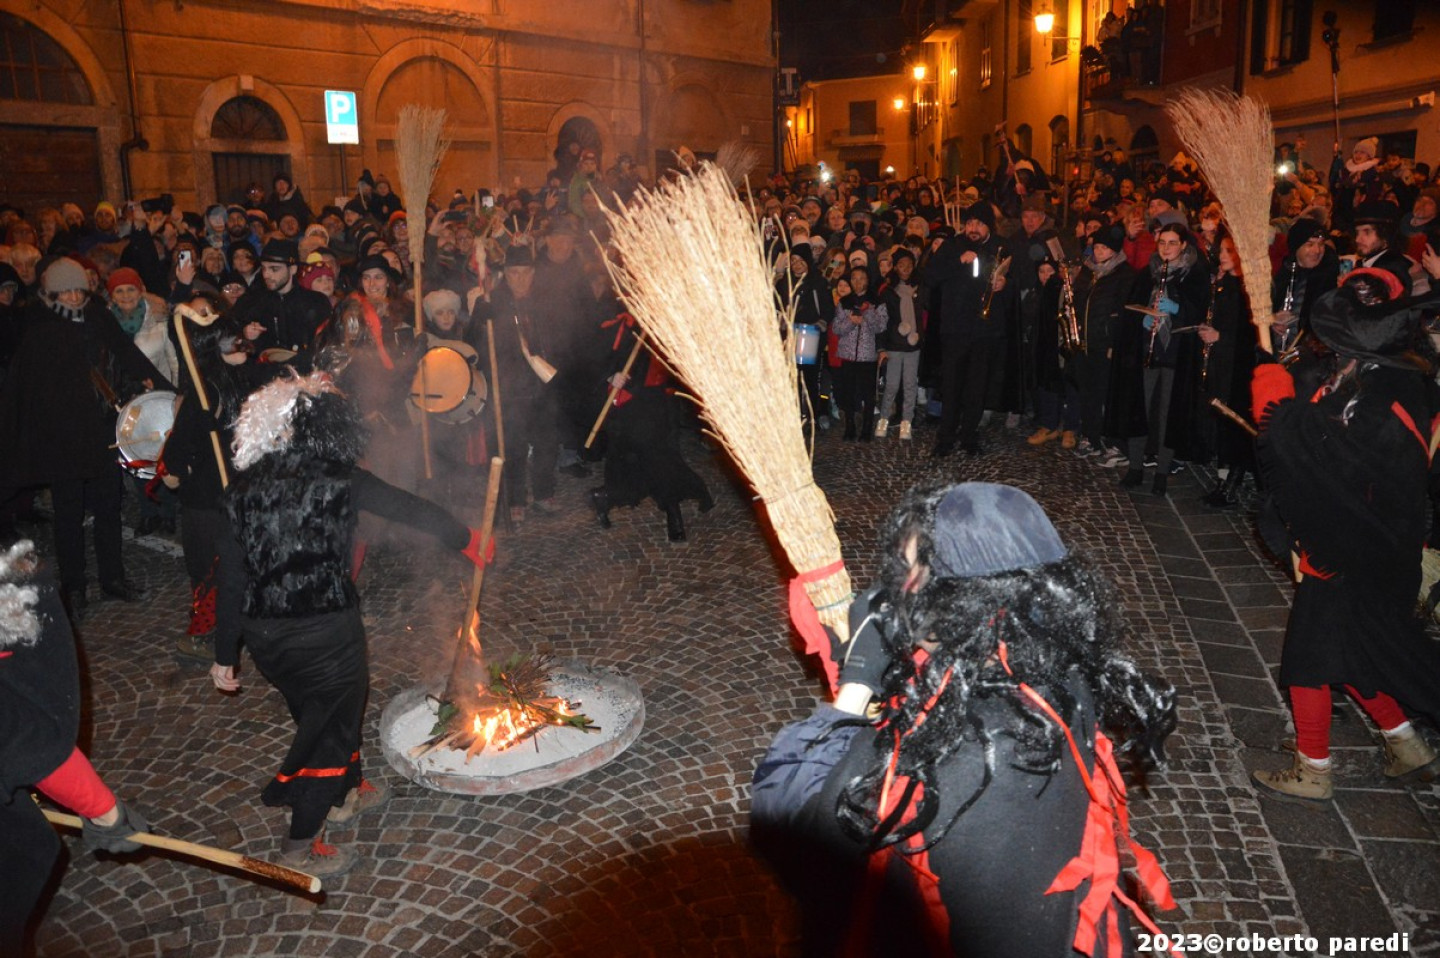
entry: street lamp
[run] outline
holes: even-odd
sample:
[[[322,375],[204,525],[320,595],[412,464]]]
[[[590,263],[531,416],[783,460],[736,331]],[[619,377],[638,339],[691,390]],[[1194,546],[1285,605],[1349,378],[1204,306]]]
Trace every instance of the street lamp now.
[[[893,108],[897,111],[903,111],[906,106],[906,98],[903,96],[896,96],[893,100]]]
[[[1034,16],[1034,22],[1036,31],[1041,34],[1050,34],[1054,27],[1055,16],[1048,3],[1041,5],[1040,11]]]
[[[914,64],[912,71],[912,75],[915,81],[922,82],[926,79],[927,69],[925,63]]]

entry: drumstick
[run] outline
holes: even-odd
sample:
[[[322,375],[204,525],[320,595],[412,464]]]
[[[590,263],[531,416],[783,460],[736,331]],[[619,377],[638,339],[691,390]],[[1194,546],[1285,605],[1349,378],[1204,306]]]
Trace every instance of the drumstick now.
[[[605,403],[600,412],[584,445],[585,450],[590,448],[623,386],[617,386],[612,383]],[[628,379],[631,369],[637,358],[644,344],[643,331],[637,335],[635,344],[620,373],[621,377]]]
[[[275,881],[283,885],[314,894],[322,890],[321,879],[301,871],[227,850],[144,832],[138,832],[127,837],[138,844],[174,852],[182,855],[232,868]],[[43,813],[52,824],[76,830],[83,830],[83,822],[79,817],[41,808]]]
[[[174,309],[174,320],[178,339],[181,345],[183,354],[203,410],[208,413],[211,411],[206,391],[195,362],[183,321],[185,318],[201,326],[210,326],[219,316],[214,314],[202,314],[183,304],[175,304]],[[210,429],[210,437],[222,488],[228,488],[228,474],[218,434],[215,429]]]

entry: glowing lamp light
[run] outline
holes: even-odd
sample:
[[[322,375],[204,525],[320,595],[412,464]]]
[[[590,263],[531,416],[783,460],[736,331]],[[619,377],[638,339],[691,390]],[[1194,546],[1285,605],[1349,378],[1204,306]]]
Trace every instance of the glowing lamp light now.
[[[1049,34],[1053,31],[1054,25],[1055,17],[1047,5],[1034,17],[1035,29],[1041,34]]]
[[[793,127],[793,122],[791,119],[787,119],[785,123],[786,127],[789,128]]]
[[[923,64],[916,64],[912,69],[912,75],[915,81],[925,81],[927,70],[926,65],[922,63]]]
[[[895,169],[892,165],[888,165],[885,169],[885,173],[890,176],[893,176],[895,173]]]
[[[906,101],[903,96],[896,96],[893,101],[893,106],[896,111],[902,111],[905,107]]]

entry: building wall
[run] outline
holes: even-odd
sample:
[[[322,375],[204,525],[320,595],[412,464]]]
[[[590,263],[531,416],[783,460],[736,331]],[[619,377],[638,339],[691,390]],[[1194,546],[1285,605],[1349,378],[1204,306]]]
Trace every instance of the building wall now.
[[[129,153],[133,197],[171,191],[183,205],[197,206],[214,200],[213,153],[244,145],[210,140],[214,112],[235,95],[257,96],[284,122],[287,141],[262,148],[287,157],[297,183],[315,205],[351,192],[361,166],[394,176],[394,128],[399,109],[408,103],[447,108],[452,148],[437,178],[435,191],[537,185],[551,166],[560,128],[573,117],[588,119],[600,135],[603,164],[623,151],[652,166],[656,151],[684,146],[711,153],[727,140],[744,141],[767,157],[771,149],[773,74],[769,0],[669,0],[480,0],[384,0],[184,0],[123,0],[135,77],[134,113],[149,148]],[[122,196],[120,145],[135,134],[117,4],[78,0],[0,0],[0,9],[31,22],[56,40],[80,65],[96,95],[94,107],[58,109],[44,104],[0,103],[0,121],[96,128],[105,194]],[[347,147],[343,178],[340,149],[326,142],[323,99],[325,89],[353,90],[358,94],[361,144]]]
[[[893,166],[897,175],[903,176],[911,166],[913,145],[910,135],[910,112],[914,107],[915,83],[907,76],[895,74],[851,79],[810,82],[802,86],[799,107],[787,108],[786,119],[790,121],[786,158],[786,168],[824,163],[833,170],[843,170],[854,165],[857,160],[874,160],[881,171]],[[876,131],[874,135],[851,135],[850,130],[850,103],[867,101],[875,102]],[[894,104],[898,97],[904,106],[897,110]]]
[[[1440,3],[1417,2],[1414,34],[1392,43],[1373,44],[1375,2],[1316,4],[1308,60],[1256,76],[1246,72],[1245,90],[1269,103],[1280,140],[1306,138],[1305,159],[1323,169],[1329,165],[1334,137],[1330,55],[1322,39],[1321,10],[1335,9],[1340,30],[1339,75],[1341,138],[1346,155],[1355,141],[1366,136],[1416,131],[1416,159],[1435,165],[1440,159],[1440,108],[1433,102],[1440,93]]]

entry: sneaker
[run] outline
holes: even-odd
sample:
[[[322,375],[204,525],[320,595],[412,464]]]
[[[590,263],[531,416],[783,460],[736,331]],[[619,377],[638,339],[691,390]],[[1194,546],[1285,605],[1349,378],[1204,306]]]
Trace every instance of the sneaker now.
[[[1102,456],[1100,464],[1103,468],[1112,469],[1129,462],[1128,457],[1116,447],[1108,447],[1099,454]]]
[[[1273,793],[1277,797],[1315,802],[1330,800],[1334,796],[1331,768],[1317,769],[1303,755],[1296,753],[1291,768],[1274,771],[1257,771],[1253,773],[1253,780],[1267,791],[1261,794]]]
[[[1137,488],[1142,484],[1144,475],[1143,471],[1138,469],[1129,469],[1124,475],[1119,483],[1121,488]]]
[[[1156,468],[1158,465],[1158,458],[1154,455],[1148,454],[1144,457],[1143,468],[1148,469]]]
[[[1037,431],[1027,438],[1027,443],[1033,446],[1038,446],[1060,437],[1061,433],[1057,430],[1048,429],[1042,426],[1036,430]]]
[[[881,418],[877,421],[873,431],[874,438],[879,439],[883,439],[887,436],[889,425],[889,420]]]
[[[979,428],[985,428],[989,426],[993,418],[993,411],[988,409],[983,411],[979,423]]]
[[[214,662],[214,634],[212,632],[199,635],[184,635],[177,639],[175,645],[177,653],[183,657],[203,661],[207,663]]]
[[[1168,474],[1173,476],[1178,474],[1187,468],[1187,463],[1176,460],[1175,459],[1170,465]]]
[[[1077,446],[1077,438],[1075,432],[1071,430],[1066,430],[1061,433],[1061,447],[1068,450],[1074,450]]]
[[[908,441],[912,439],[912,427],[910,421],[902,421],[899,426],[898,438],[903,441]]]
[[[552,498],[532,500],[530,507],[537,513],[543,516],[553,516],[558,515],[562,511],[561,507],[554,502]]]
[[[1152,495],[1163,498],[1167,496],[1168,475],[1156,475],[1153,479],[1151,489]]]
[[[360,785],[350,791],[342,805],[330,809],[326,820],[333,825],[344,825],[362,813],[386,804],[391,798],[391,791],[383,785],[377,787],[367,779],[362,779]]]
[[[1440,772],[1440,763],[1436,762],[1437,754],[1412,727],[1402,735],[1392,738],[1388,735],[1384,735],[1384,751],[1386,762],[1384,773],[1387,778],[1412,780],[1426,783],[1435,781]]]
[[[324,830],[312,839],[283,839],[279,863],[322,879],[341,876],[352,870],[360,859],[354,849],[326,844],[323,840]]]
[[[1012,412],[1007,414],[1005,421],[1005,428],[1009,430],[1014,430],[1019,428],[1021,421],[1021,415],[1017,412]]]
[[[1101,451],[1091,444],[1088,439],[1081,438],[1076,445],[1074,451],[1075,455],[1079,458],[1087,458],[1098,455]]]

